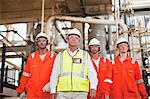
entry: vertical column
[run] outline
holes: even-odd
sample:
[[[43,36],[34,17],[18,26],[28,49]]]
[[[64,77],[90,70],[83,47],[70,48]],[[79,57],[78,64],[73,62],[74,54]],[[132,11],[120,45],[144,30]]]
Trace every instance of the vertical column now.
[[[0,93],[3,93],[3,86],[4,74],[5,60],[6,46],[3,42],[3,44],[2,57],[1,71],[0,85]]]

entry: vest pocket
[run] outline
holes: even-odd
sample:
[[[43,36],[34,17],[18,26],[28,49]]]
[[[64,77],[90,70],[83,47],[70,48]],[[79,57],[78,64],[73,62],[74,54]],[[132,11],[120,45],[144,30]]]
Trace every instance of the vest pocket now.
[[[112,95],[116,96],[117,95],[115,94],[120,92],[119,87],[120,87],[120,83],[119,80],[120,82],[119,71],[118,69],[114,69],[113,72],[113,82],[111,90],[113,91],[111,91],[111,95]],[[118,87],[118,85],[119,85],[119,86]]]

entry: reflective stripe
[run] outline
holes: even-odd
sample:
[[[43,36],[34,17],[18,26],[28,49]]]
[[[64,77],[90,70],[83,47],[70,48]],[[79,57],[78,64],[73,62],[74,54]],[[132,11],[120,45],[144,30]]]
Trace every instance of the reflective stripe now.
[[[87,78],[86,74],[85,76],[84,74],[84,70],[86,59],[86,51],[83,51],[82,62],[82,64],[81,73],[72,73],[73,76],[78,76],[82,78]],[[65,73],[63,73],[62,65],[63,63],[63,52],[61,52],[60,55],[60,76],[69,76],[70,75],[71,76],[69,72]]]
[[[33,59],[35,55],[35,52],[32,52],[31,55]]]
[[[59,62],[60,66],[60,74],[64,73],[63,72],[62,68],[63,60],[63,52],[61,52],[60,55],[60,62],[59,60],[60,64]]]
[[[103,61],[105,64],[106,60],[106,57],[104,57]]]
[[[136,80],[137,85],[138,84],[141,83],[143,83],[143,79],[138,79],[140,80]]]
[[[30,77],[30,73],[24,72],[21,74],[27,77]]]
[[[104,81],[105,82],[113,84],[111,83],[113,83],[111,79],[106,78]]]
[[[84,75],[84,66],[85,68],[84,64],[85,66],[86,57],[86,53],[87,52],[83,51],[82,62],[81,74],[79,75]],[[60,53],[60,74],[61,76],[63,72],[64,75],[62,67],[63,61],[63,53],[64,52]]]
[[[86,59],[86,53],[87,52],[83,51],[82,61],[82,65],[81,74],[85,75],[84,74],[84,70]]]
[[[115,64],[115,60],[113,58],[112,61],[111,61],[113,65]]]
[[[80,73],[76,73],[72,72],[74,73],[68,72],[67,72],[60,74],[59,77],[66,76],[72,76],[70,75],[79,77],[83,78],[87,78],[87,75],[85,75]]]

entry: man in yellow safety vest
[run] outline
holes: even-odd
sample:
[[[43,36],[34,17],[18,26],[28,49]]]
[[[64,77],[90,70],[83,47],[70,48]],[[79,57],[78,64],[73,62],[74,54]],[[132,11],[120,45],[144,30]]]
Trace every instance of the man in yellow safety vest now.
[[[57,99],[87,99],[87,97],[89,90],[89,81],[90,83],[90,95],[91,99],[95,97],[96,93],[96,89],[98,81],[97,78],[97,74],[95,70],[89,55],[86,51],[82,50],[78,47],[80,42],[81,34],[79,30],[75,28],[73,29],[71,29],[67,35],[67,38],[69,47],[65,50],[59,53],[56,58],[54,62],[54,66],[52,72],[52,74],[50,80],[50,86],[52,97],[52,99],[54,99],[55,96],[56,98]],[[56,89],[57,91],[57,96],[56,93]]]

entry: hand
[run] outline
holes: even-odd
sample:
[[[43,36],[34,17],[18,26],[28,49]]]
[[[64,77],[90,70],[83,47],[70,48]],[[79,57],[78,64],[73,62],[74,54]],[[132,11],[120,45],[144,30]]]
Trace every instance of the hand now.
[[[52,42],[48,42],[48,45],[52,45],[53,43]]]
[[[91,89],[90,92],[90,99],[94,99],[96,95],[96,90],[95,89]]]
[[[105,99],[110,99],[109,96],[110,95],[105,94]]]
[[[20,86],[16,88],[16,91],[20,94],[24,92],[25,90],[25,88],[21,86]]]
[[[42,88],[43,92],[50,92],[50,83],[48,83]]]
[[[22,92],[20,95],[20,99],[26,99],[26,95],[25,92]]]
[[[51,95],[51,99],[56,99],[56,93],[52,93]]]

